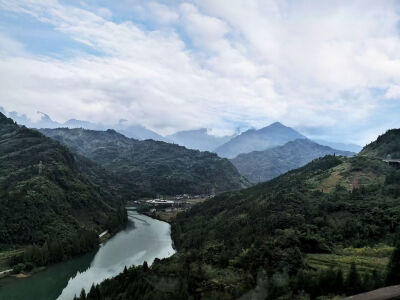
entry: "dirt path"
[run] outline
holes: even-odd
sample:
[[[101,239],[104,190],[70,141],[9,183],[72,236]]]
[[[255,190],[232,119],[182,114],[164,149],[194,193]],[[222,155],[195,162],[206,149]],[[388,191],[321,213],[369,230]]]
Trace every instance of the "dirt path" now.
[[[396,286],[391,286],[375,290],[369,292],[356,295],[344,298],[343,300],[389,300],[400,299],[400,285],[394,285]]]
[[[369,176],[373,184],[375,182],[376,178],[376,174],[372,173],[374,172],[369,172]]]
[[[359,188],[359,176],[360,172],[358,171],[356,172],[354,172],[354,173],[352,181],[352,188],[354,189]]]

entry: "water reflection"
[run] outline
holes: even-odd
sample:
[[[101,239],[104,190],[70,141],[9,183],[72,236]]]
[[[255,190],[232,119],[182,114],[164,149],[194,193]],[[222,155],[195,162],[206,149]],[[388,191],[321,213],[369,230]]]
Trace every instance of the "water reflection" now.
[[[128,216],[130,221],[126,229],[120,232],[101,246],[97,253],[83,256],[69,261],[54,265],[39,273],[31,277],[19,280],[9,278],[0,280],[0,300],[13,299],[17,300],[22,299],[41,299],[45,300],[49,299],[72,300],[75,294],[79,295],[82,287],[88,292],[93,283],[99,283],[105,279],[113,277],[122,272],[125,266],[139,265],[146,261],[150,264],[157,258],[163,258],[171,256],[174,252],[170,235],[170,225],[164,222],[159,221],[140,214],[133,210],[128,210]]]

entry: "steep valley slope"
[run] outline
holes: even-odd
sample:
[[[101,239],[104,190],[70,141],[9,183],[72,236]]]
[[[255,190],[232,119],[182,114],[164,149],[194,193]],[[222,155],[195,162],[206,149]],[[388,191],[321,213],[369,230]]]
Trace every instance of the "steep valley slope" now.
[[[185,213],[179,214],[172,226],[173,239],[178,251],[172,258],[154,262],[150,269],[146,266],[130,268],[120,275],[93,288],[92,295],[99,294],[101,299],[131,299],[139,296],[148,299],[186,299],[190,297],[197,299],[302,299],[315,298],[319,296],[349,295],[382,286],[384,274],[371,269],[364,270],[363,276],[370,279],[362,281],[342,278],[356,274],[355,267],[351,270],[350,266],[333,265],[333,269],[317,269],[306,259],[308,255],[318,254],[336,257],[341,249],[350,249],[383,244],[392,245],[400,224],[400,170],[390,166],[382,160],[381,154],[387,155],[388,148],[395,153],[398,146],[399,131],[389,131],[375,142],[365,147],[362,153],[354,157],[325,156],[267,182],[242,190],[222,194],[194,207]]]
[[[108,190],[104,182],[102,187],[94,185],[80,168],[75,158],[67,148],[38,132],[18,125],[0,113],[0,245],[6,248],[10,246],[14,247],[34,244],[41,245],[51,236],[64,241],[71,239],[81,230],[85,230],[97,233],[109,228],[117,216],[118,207],[123,203]],[[96,170],[97,178],[101,172],[101,168],[91,165],[91,169]]]
[[[113,130],[101,131],[60,128],[58,129],[41,129],[42,133],[62,143],[75,153],[83,156],[98,164],[115,175],[124,178],[131,192],[132,199],[142,196],[153,196],[157,194],[169,195],[182,194],[208,194],[234,190],[249,186],[248,181],[241,176],[229,160],[221,158],[213,153],[187,149],[181,146],[153,140],[140,141],[128,138]]]

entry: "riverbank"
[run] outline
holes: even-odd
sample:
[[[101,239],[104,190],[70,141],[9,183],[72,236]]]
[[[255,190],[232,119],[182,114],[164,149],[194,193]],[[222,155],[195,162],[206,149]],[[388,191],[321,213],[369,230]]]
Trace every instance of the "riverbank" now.
[[[169,223],[172,223],[176,217],[178,213],[187,211],[193,206],[208,200],[211,197],[207,196],[208,197],[190,197],[182,199],[177,200],[172,198],[168,200],[155,199],[151,200],[145,199],[135,201],[130,205],[136,206],[138,210],[141,213],[152,218]]]
[[[13,256],[17,256],[23,254],[23,253],[25,250],[25,248],[18,248],[20,249],[15,249],[4,251],[4,250],[0,252],[0,272],[11,269],[11,268],[9,265],[10,258]]]
[[[176,216],[178,213],[178,211],[165,212],[161,211],[158,211],[154,212],[141,212],[142,214],[154,219],[158,220],[171,224],[176,217]]]
[[[9,270],[5,270],[0,272],[0,279],[5,277],[6,276],[7,276],[12,273],[13,269],[7,269]]]
[[[14,269],[17,265],[12,268],[9,264],[10,259],[14,256],[23,256],[27,248],[21,248],[19,249],[0,252],[0,280],[7,277],[11,277],[19,279],[30,277],[34,274],[44,270],[48,267],[50,267],[55,264],[61,263],[75,258],[81,256],[85,255],[88,253],[83,253],[79,255],[71,257],[65,260],[48,264],[44,266],[34,267],[30,271],[22,270],[16,274]],[[104,230],[99,236],[99,247],[114,236],[117,233],[111,234],[108,230]],[[91,250],[89,253],[93,251]]]
[[[156,258],[162,259],[175,254],[172,244],[169,224],[137,212],[131,209],[128,213],[129,221],[126,228],[117,233],[106,242],[101,244],[100,248],[95,252],[87,255],[76,257],[66,261],[49,266],[44,270],[35,275],[21,280],[9,275],[0,281],[0,299],[22,300],[26,299],[59,300],[71,300],[75,295],[79,295],[83,287],[88,292],[93,284],[99,283],[106,279],[116,276],[124,270],[125,266],[140,265],[146,261],[150,266]]]

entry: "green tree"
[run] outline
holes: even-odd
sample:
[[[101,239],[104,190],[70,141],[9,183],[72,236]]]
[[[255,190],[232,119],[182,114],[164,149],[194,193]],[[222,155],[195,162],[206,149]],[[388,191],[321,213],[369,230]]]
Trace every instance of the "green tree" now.
[[[24,252],[24,260],[25,264],[27,262],[33,262],[33,246],[29,246]]]
[[[362,284],[360,276],[356,268],[356,266],[354,262],[351,265],[346,281],[346,292],[350,295],[352,295],[360,293],[362,290]]]
[[[99,286],[93,284],[91,288],[89,294],[88,292],[87,299],[90,300],[99,300],[101,299],[101,295]]]
[[[383,286],[383,280],[381,275],[375,268],[372,272],[373,289],[375,289],[379,288]]]
[[[385,281],[386,286],[387,285],[393,285],[400,284],[400,251],[399,242],[397,242],[397,244],[392,254],[391,258],[387,267],[387,273]]]
[[[42,245],[41,249],[43,265],[45,265],[49,263],[49,248],[47,242],[47,241]]]
[[[344,286],[343,273],[341,269],[338,269],[336,273],[334,284],[334,291],[340,293],[344,292]]]
[[[32,247],[32,258],[31,262],[38,266],[44,265],[43,264],[43,258],[41,248],[35,244]]]
[[[143,271],[147,272],[149,269],[147,261],[144,261],[143,266]]]
[[[86,293],[84,289],[82,288],[79,299],[84,300],[86,299]]]

